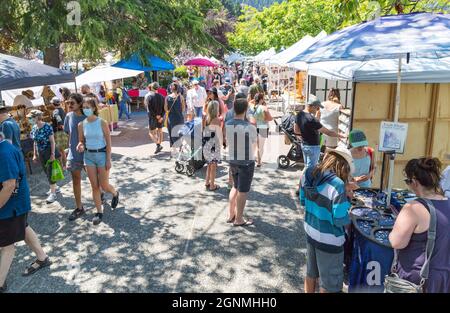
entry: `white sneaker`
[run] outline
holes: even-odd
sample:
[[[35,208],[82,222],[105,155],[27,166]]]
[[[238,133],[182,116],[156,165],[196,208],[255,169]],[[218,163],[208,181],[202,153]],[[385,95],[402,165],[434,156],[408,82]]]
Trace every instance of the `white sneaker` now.
[[[57,196],[56,193],[51,193],[46,200],[47,204],[49,204],[53,203],[57,200]]]
[[[57,193],[61,193],[61,190],[59,186],[57,186],[55,192]],[[51,190],[49,190],[46,194],[48,197],[51,193]]]

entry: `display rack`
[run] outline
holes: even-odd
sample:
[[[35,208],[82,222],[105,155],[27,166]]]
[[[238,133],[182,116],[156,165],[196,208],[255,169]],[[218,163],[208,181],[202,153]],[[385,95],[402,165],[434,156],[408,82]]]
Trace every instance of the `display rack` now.
[[[347,146],[348,144],[348,137],[351,129],[351,110],[349,109],[341,109],[340,112],[338,130],[339,134],[345,137],[347,139],[339,139],[339,144]]]

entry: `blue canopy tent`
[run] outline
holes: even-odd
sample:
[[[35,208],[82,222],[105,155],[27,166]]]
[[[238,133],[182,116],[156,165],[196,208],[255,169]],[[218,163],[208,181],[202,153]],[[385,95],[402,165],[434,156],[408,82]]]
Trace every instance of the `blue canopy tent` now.
[[[174,65],[158,57],[149,55],[147,57],[148,64],[146,67],[142,62],[137,54],[133,54],[130,58],[122,60],[111,66],[122,68],[134,70],[145,71],[145,72],[152,71],[171,71],[175,69]]]
[[[424,13],[413,13],[402,15],[384,16],[371,21],[351,26],[336,32],[319,41],[295,57],[289,62],[303,61],[309,63],[314,63],[334,61],[359,61],[361,67],[373,60],[398,60],[397,81],[397,91],[394,118],[394,122],[398,122],[400,107],[400,92],[403,60],[406,59],[407,63],[416,61],[432,59],[442,59],[450,57],[450,14]],[[388,190],[388,204],[391,199],[392,179],[394,171],[394,159],[391,157]]]

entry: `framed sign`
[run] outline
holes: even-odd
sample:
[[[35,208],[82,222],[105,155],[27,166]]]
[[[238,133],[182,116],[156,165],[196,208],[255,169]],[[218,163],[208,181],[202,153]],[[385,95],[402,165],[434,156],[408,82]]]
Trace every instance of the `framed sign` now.
[[[404,152],[407,136],[408,128],[408,124],[404,123],[387,122],[383,121],[381,123],[379,145],[379,151],[382,152],[394,151],[398,154],[403,154]]]

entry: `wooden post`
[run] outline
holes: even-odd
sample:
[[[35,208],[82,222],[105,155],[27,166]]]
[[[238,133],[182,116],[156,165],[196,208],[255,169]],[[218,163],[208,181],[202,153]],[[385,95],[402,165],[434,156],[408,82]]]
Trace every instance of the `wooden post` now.
[[[432,84],[432,92],[430,106],[430,119],[428,127],[426,150],[426,154],[428,157],[432,157],[433,153],[434,143],[434,139],[435,135],[436,125],[438,109],[439,94],[440,88],[440,84]]]

